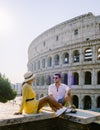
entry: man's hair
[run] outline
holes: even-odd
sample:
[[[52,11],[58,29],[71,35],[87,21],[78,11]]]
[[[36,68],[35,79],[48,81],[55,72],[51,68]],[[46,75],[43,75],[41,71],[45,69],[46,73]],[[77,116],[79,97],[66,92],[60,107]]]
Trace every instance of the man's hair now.
[[[58,78],[61,78],[61,75],[57,73],[53,75],[60,77]]]

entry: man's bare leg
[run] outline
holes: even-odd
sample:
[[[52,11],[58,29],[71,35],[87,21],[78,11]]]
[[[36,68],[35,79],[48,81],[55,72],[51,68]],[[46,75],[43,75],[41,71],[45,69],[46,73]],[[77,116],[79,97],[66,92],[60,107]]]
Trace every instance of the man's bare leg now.
[[[51,96],[47,96],[45,97],[44,97],[40,99],[39,100],[38,111],[40,109],[48,103],[53,110],[55,110],[63,107],[62,106],[62,105],[55,100],[50,97]]]

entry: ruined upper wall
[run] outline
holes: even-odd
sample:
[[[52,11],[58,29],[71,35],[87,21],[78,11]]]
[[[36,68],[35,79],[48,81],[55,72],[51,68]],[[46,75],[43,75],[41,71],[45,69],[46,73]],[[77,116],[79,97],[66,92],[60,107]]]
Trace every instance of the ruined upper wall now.
[[[50,50],[50,51],[61,47],[64,46],[71,45],[77,43],[82,43],[84,41],[88,40],[92,40],[100,38],[100,16],[95,16],[91,13],[88,13],[74,18],[70,20],[68,20],[55,26],[50,29],[49,29],[43,33],[33,40],[29,47],[28,52],[28,58],[31,59],[39,54],[45,53],[46,52]]]

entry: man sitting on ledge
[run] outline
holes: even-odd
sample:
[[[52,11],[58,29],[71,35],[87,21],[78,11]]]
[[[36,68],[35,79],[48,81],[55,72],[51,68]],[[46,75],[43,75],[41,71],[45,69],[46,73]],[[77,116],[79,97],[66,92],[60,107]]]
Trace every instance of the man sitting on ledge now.
[[[64,106],[66,103],[67,101],[68,103],[68,108],[71,108],[71,112],[75,113],[76,111],[71,102],[71,91],[70,87],[62,83],[61,82],[61,75],[59,74],[54,74],[54,75],[53,79],[54,83],[50,85],[48,90],[48,94],[51,98]],[[55,110],[56,110],[56,107],[52,108]]]

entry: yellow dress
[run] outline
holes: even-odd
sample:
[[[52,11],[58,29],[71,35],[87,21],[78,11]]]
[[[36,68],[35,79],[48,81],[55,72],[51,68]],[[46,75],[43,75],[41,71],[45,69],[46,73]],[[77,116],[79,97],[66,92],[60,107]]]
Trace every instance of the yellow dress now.
[[[22,87],[22,102],[21,100],[20,108],[19,112],[23,113],[22,112],[29,114],[33,114],[37,113],[38,105],[39,101],[35,99],[36,95],[34,91],[32,90],[31,85],[30,85],[27,83],[25,83]],[[34,98],[34,100],[26,101],[27,99],[31,99]]]

